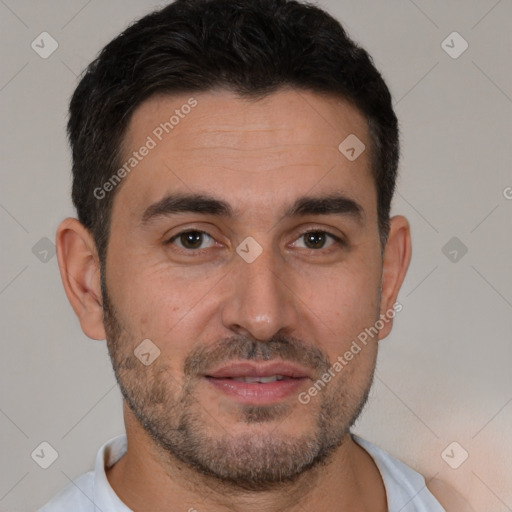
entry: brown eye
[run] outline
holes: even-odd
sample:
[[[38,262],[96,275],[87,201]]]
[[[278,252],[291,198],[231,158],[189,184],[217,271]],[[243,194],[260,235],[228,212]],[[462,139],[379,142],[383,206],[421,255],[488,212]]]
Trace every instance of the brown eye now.
[[[175,244],[175,242],[179,242],[178,246],[184,249],[195,250],[205,248],[201,246],[204,242],[205,236],[213,241],[212,237],[206,233],[202,231],[194,230],[190,230],[179,233],[171,238],[166,244]]]
[[[338,243],[342,246],[342,240],[338,237],[332,234],[325,231],[319,230],[309,231],[301,235],[298,240],[303,240],[306,249],[318,250],[326,248]],[[326,243],[329,242],[329,238],[333,241],[326,246]]]
[[[303,235],[307,246],[312,249],[318,249],[323,248],[326,240],[326,233],[318,231],[312,232]]]

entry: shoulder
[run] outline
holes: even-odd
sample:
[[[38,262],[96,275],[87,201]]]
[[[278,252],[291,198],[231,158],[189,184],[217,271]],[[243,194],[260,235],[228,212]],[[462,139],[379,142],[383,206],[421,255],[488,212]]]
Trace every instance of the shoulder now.
[[[430,486],[426,484],[425,478],[418,472],[376,445],[357,436],[352,434],[353,439],[365,449],[373,459],[380,472],[386,491],[389,510],[399,510],[403,512],[453,512],[466,512],[465,509],[456,509],[445,508],[444,502],[437,498],[440,493],[432,492],[432,487],[437,491],[439,486]]]
[[[91,471],[83,474],[70,483],[59,492],[48,502],[36,512],[68,512],[72,510],[74,512],[88,512],[94,510],[93,492],[94,480],[94,473]]]
[[[352,434],[353,439],[359,444],[371,455],[380,471],[388,496],[389,510],[418,511],[471,512],[476,512],[469,504],[452,486],[441,480],[436,478],[427,481],[422,474],[410,467],[381,448],[363,439],[356,435]]]
[[[428,489],[441,504],[446,512],[475,512],[473,508],[469,504],[460,493],[459,493],[449,484],[437,478],[433,478],[426,484]]]

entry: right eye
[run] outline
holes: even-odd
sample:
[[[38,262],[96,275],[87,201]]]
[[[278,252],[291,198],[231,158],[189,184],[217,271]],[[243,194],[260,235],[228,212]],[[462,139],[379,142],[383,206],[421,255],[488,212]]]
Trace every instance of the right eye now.
[[[168,245],[176,245],[180,248],[189,251],[196,251],[199,249],[204,249],[204,247],[201,247],[204,241],[205,237],[207,237],[214,242],[214,239],[210,235],[203,231],[195,230],[187,230],[172,236],[165,244]],[[213,245],[208,246],[212,247]]]

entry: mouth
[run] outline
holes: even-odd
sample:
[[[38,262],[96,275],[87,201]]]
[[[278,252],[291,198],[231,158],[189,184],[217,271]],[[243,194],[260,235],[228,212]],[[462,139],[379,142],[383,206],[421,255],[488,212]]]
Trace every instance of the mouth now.
[[[262,363],[238,362],[233,362],[209,372],[203,376],[211,386],[224,395],[236,399],[239,403],[256,405],[273,404],[299,392],[300,388],[305,386],[308,381],[312,380],[311,371],[292,363],[275,361]]]

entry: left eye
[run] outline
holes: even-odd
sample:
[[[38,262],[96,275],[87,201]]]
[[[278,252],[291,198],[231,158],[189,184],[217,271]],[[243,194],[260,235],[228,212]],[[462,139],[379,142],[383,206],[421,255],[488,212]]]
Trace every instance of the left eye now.
[[[305,240],[305,247],[300,247],[303,248],[316,250],[325,248],[325,241],[329,238],[333,241],[328,247],[336,243],[340,243],[343,241],[336,236],[324,231],[318,230],[316,231],[309,231],[301,235],[298,240]]]

